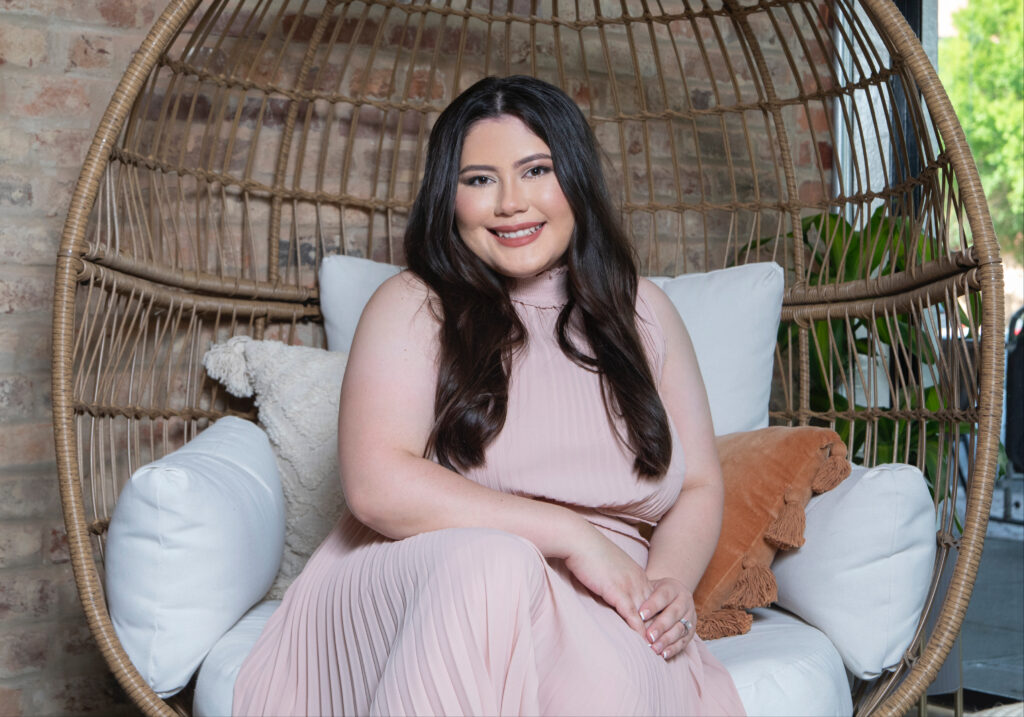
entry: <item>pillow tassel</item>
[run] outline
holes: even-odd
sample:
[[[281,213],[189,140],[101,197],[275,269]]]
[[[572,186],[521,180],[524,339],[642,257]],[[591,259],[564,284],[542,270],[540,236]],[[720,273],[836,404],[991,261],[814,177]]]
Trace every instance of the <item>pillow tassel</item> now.
[[[789,550],[801,547],[804,543],[805,513],[803,503],[794,495],[791,489],[784,494],[784,503],[779,513],[766,529],[764,539],[768,544],[781,550]]]
[[[742,569],[728,598],[724,601],[723,606],[727,608],[748,608],[768,606],[777,599],[777,587],[775,579],[769,567],[760,564],[746,556],[743,561]]]
[[[813,479],[811,485],[812,490],[816,495],[833,489],[851,473],[851,466],[846,457],[845,446],[840,443],[831,445],[831,455],[820,466]]]
[[[707,614],[698,615],[697,633],[702,640],[711,640],[733,635],[743,634],[749,631],[752,625],[752,615],[740,609],[720,609]]]

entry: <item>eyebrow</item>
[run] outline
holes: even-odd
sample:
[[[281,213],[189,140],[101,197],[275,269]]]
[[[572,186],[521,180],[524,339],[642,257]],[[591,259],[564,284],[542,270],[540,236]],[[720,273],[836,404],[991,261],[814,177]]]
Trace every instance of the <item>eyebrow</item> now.
[[[551,160],[551,156],[545,153],[537,153],[518,160],[513,164],[514,169],[535,161],[544,159]],[[497,172],[496,167],[489,165],[468,165],[459,170],[459,175],[473,171],[488,171]]]

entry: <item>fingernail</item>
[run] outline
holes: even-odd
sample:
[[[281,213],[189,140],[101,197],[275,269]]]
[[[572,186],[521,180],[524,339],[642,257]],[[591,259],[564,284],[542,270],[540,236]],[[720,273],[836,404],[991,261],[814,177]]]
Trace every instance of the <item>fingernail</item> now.
[[[663,654],[663,646],[659,643],[655,643],[657,644],[652,645],[652,648],[656,653]]]
[[[657,631],[653,629],[651,629],[648,633],[649,641],[653,643],[658,637],[659,635]]]
[[[641,618],[645,621],[647,620],[649,615],[649,611],[643,610],[642,609],[639,613]]]
[[[661,655],[666,661],[669,657],[668,652],[666,649],[665,651],[661,653]]]

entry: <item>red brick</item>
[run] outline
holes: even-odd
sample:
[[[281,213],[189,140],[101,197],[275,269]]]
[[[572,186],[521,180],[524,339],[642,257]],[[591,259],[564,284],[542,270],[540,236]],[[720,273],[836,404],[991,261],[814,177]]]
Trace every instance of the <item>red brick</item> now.
[[[65,70],[110,68],[115,58],[114,43],[112,38],[103,36],[84,34],[79,34],[72,42],[68,50]]]
[[[27,158],[31,134],[23,129],[4,124],[0,128],[0,155],[6,163],[19,162]]]
[[[17,222],[0,222],[0,264],[7,266],[12,264],[25,265],[54,265],[59,243],[60,223],[56,221],[19,221]],[[0,373],[4,370],[0,363]]]
[[[54,442],[51,422],[38,422],[34,423],[0,424],[0,453],[9,467],[53,462],[55,458]]]
[[[31,372],[48,370],[51,352],[50,348],[51,338],[49,320],[41,320],[38,316],[28,315],[9,315],[0,320],[0,371],[7,373],[27,371]],[[4,262],[0,253],[0,263]]]
[[[57,0],[0,0],[0,8],[7,12],[37,16],[80,23],[101,25],[109,27],[144,29],[152,25],[158,13],[167,3],[163,0],[104,0],[89,2],[61,2]]]
[[[14,522],[6,521],[0,524],[0,569],[30,566],[37,566],[41,564],[41,551],[40,528],[37,523],[29,522]]]
[[[36,205],[45,209],[44,216],[51,217],[59,217],[62,222],[66,214],[80,171],[79,167],[57,167],[50,170],[33,181],[34,193],[36,200]]]
[[[16,619],[24,619],[29,620],[55,616],[58,610],[59,598],[59,583],[55,581],[52,571],[45,574],[39,572],[5,571],[0,582],[0,621]]]
[[[22,27],[14,24],[0,25],[0,65],[9,65],[30,68],[37,66],[46,62],[48,56],[47,47],[47,37],[45,32],[35,28]]]
[[[53,282],[53,271],[42,267],[21,267],[16,272],[9,269],[0,270],[0,314],[9,314],[14,312],[37,311],[49,311],[52,302]]]
[[[33,76],[14,78],[5,84],[5,106],[12,117],[55,117],[63,121],[73,117],[93,123],[94,112],[101,111],[102,107],[94,107],[94,101],[90,95],[88,83],[79,78]]]
[[[50,381],[48,375],[0,374],[0,421],[24,419],[45,419],[50,417]]]
[[[824,200],[824,189],[820,181],[806,181],[801,183],[798,190],[800,202],[805,205],[812,206],[816,206]]]
[[[9,176],[0,176],[0,206],[30,207],[33,202],[33,189],[31,183],[20,177],[7,175]]]
[[[57,478],[51,471],[0,477],[0,521],[48,517],[59,514],[60,509]]]
[[[22,689],[17,689],[4,687],[0,687],[0,714],[4,717],[21,717],[22,713],[21,704]]]
[[[61,564],[68,563],[70,560],[68,537],[63,525],[59,527],[52,527],[45,530],[43,538],[43,549],[46,560],[52,564]]]
[[[54,626],[46,623],[37,626],[17,628],[0,631],[0,679],[20,676],[40,671],[46,666],[48,649],[51,642]]]
[[[25,714],[42,715],[66,715],[116,717],[139,714],[138,709],[130,704],[128,699],[104,664],[92,664],[86,674],[47,676],[46,682],[25,699]]]

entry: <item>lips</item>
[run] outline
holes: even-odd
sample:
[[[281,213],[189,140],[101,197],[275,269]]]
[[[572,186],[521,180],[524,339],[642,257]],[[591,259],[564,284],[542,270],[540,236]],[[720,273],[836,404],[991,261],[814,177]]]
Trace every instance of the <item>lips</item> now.
[[[544,226],[545,222],[530,222],[516,225],[493,227],[488,229],[496,238],[498,242],[505,246],[512,247],[516,247],[523,246],[530,243],[539,237]]]

